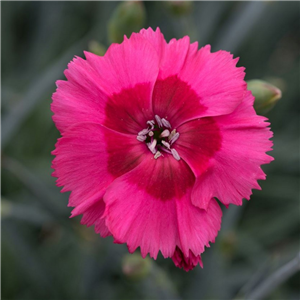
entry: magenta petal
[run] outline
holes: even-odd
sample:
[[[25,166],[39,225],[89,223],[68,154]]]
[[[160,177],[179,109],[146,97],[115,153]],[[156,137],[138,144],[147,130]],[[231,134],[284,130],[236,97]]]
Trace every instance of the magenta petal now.
[[[69,64],[69,69],[65,72],[70,71],[69,81],[64,81],[60,80],[56,82],[57,88],[56,92],[52,96],[53,101],[51,105],[51,109],[54,114],[53,119],[59,131],[63,133],[68,127],[77,123],[88,122],[102,123],[105,119],[104,108],[108,98],[101,90],[97,83],[99,78],[91,71],[86,62],[82,58],[78,58]],[[74,75],[74,80],[72,79]]]
[[[142,144],[138,142],[134,136],[121,134],[108,129],[98,124],[83,123],[71,127],[63,133],[63,137],[59,139],[56,145],[56,149],[51,153],[57,156],[53,161],[53,176],[57,177],[57,186],[64,186],[62,192],[71,191],[69,202],[69,206],[76,207],[73,212],[73,216],[81,214],[86,211],[89,207],[94,205],[101,200],[106,189],[118,175],[126,173],[135,167],[140,163],[144,148]],[[124,147],[124,144],[128,145],[127,151]]]
[[[104,200],[102,200],[92,205],[86,210],[84,211],[83,216],[81,220],[81,224],[85,224],[89,227],[90,226],[95,225],[95,232],[100,234],[102,237],[106,237],[111,235],[111,234],[105,224],[105,219],[103,218],[103,214],[105,210],[105,205],[103,201]]]
[[[160,62],[162,55],[163,55],[166,44],[167,44],[162,33],[161,32],[159,28],[157,28],[154,32],[153,30],[150,26],[148,29],[142,29],[140,32],[140,33],[144,38],[148,40],[148,41],[153,47],[157,53]]]
[[[132,88],[137,84],[150,82],[154,85],[159,69],[159,57],[157,51],[149,41],[144,37],[141,34],[133,33],[129,39],[125,39],[122,44],[112,44],[103,57],[98,56],[88,52],[84,52],[88,61],[98,74],[102,90],[108,95],[119,94],[123,89]],[[149,101],[149,99],[145,99],[145,101]]]
[[[201,104],[199,96],[192,90],[188,84],[184,82],[174,75],[161,80],[157,79],[153,92],[153,109],[154,113],[169,120],[169,121],[175,129],[181,124],[205,114],[206,107]]]
[[[196,54],[192,53],[186,57],[184,66],[178,76],[182,81],[188,83],[193,91],[195,91],[198,95],[200,104],[208,109],[203,114],[198,116],[214,116],[231,113],[242,101],[246,88],[246,84],[244,80],[245,73],[243,67],[236,68],[236,64],[239,59],[234,59],[230,53],[225,51],[220,51],[213,53],[210,52],[210,45],[207,45],[199,50]]]
[[[130,172],[115,180],[113,184],[108,188],[104,198],[106,206],[105,216],[108,229],[119,243],[126,243],[131,253],[140,247],[143,258],[150,252],[150,256],[156,258],[159,251],[166,257],[173,257],[177,245],[187,257],[190,250],[198,255],[204,251],[204,247],[209,245],[209,242],[214,240],[220,227],[222,213],[216,201],[212,199],[207,212],[192,205],[190,199],[191,184],[193,183],[193,177],[191,173],[186,167],[184,162],[179,163],[171,157],[167,156],[158,161],[147,159],[136,168]],[[169,177],[169,182],[163,179]]]
[[[105,115],[106,117],[103,123],[105,126],[119,132],[132,134],[136,136],[138,132],[145,128],[147,121],[153,119],[153,114],[151,102],[151,97],[152,93],[153,85],[152,83],[142,83],[140,84],[136,84],[133,88],[123,89],[120,93],[112,95],[108,101],[105,107]]]
[[[68,127],[77,123],[86,122],[92,122],[99,123],[118,131],[136,134],[149,118],[152,117],[152,92],[159,70],[159,57],[157,51],[153,46],[146,38],[139,34],[132,34],[131,38],[126,40],[121,44],[112,44],[103,58],[92,53],[84,52],[87,60],[77,57],[68,65],[68,69],[64,72],[68,81],[57,81],[57,91],[53,95],[53,101],[51,108],[54,113],[53,119],[61,133],[65,131]],[[114,124],[118,117],[125,122]],[[116,113],[120,111],[124,113],[118,115]],[[128,122],[128,113],[130,116]]]
[[[159,59],[159,70],[158,79],[162,80],[168,77],[178,74],[185,62],[186,56],[189,51],[190,47],[190,40],[188,36],[183,37],[183,38],[178,40],[174,39],[170,40],[169,43],[166,42],[162,33],[158,27],[155,32],[150,28],[146,29],[148,30],[143,29],[140,31],[141,35],[149,41],[153,46],[157,52]]]
[[[274,159],[265,153],[271,150],[272,143],[269,139],[272,137],[272,133],[268,127],[269,123],[265,122],[266,118],[256,115],[252,105],[254,99],[249,91],[244,100],[232,114],[216,117],[214,119],[220,129],[220,134],[222,138],[222,145],[219,151],[215,153],[208,170],[196,179],[196,183],[192,193],[192,203],[204,209],[212,197],[217,197],[220,201],[226,205],[233,204],[242,205],[242,198],[249,199],[253,189],[260,189],[257,180],[261,179],[265,179],[265,175],[260,166],[271,162]]]
[[[191,121],[186,123],[180,126],[177,130],[180,134],[180,138],[176,142],[174,146],[178,152],[181,157],[186,161],[192,170],[196,177],[200,176],[204,171],[205,173],[209,165],[210,160],[220,148],[222,140],[219,127],[214,118],[207,117]]]
[[[192,252],[193,251],[189,251],[189,256],[185,256],[182,252],[177,246],[173,256],[172,255],[172,259],[176,267],[183,268],[186,272],[191,270],[196,266],[199,264],[203,269],[203,265],[202,260],[200,255],[195,256]]]

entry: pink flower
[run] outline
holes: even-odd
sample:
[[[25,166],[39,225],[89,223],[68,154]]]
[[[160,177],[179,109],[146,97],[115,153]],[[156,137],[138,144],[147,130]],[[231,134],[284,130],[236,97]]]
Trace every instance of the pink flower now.
[[[242,205],[242,198],[249,199],[253,189],[260,189],[257,180],[266,178],[260,166],[273,160],[265,152],[271,150],[272,143],[269,139],[272,135],[265,118],[257,115],[253,108],[254,98],[247,89],[244,79],[244,68],[235,66],[238,60],[226,51],[211,53],[209,44],[198,51],[198,43],[190,44],[189,37],[166,42],[158,28],[155,32],[150,28],[133,34],[121,44],[112,44],[103,58],[85,51],[86,60],[78,57],[71,62],[64,73],[68,81],[57,81],[57,90],[53,96],[52,110],[54,114],[53,119],[62,136],[58,141],[53,152],[56,157],[53,161],[54,174],[58,186],[64,186],[62,192],[71,191],[69,206],[73,207],[72,216],[83,214],[81,223],[88,226],[95,225],[95,231],[103,237],[112,235],[116,243],[126,243],[130,252],[134,252],[139,246],[143,257],[148,254],[156,260],[159,250],[165,258],[171,257],[176,265],[188,271],[198,264],[202,266],[201,255],[210,242],[214,242],[221,225],[221,210],[215,197],[226,206],[230,204]]]

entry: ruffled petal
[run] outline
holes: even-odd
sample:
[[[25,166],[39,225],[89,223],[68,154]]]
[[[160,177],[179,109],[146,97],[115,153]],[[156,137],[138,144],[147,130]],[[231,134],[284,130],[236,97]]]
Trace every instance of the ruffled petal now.
[[[195,177],[183,161],[176,161],[172,156],[166,156],[157,160],[147,159],[136,168],[130,172],[115,180],[113,184],[108,188],[103,198],[106,205],[105,217],[107,227],[118,243],[126,243],[130,252],[135,251],[139,247],[144,258],[149,252],[151,257],[156,258],[159,251],[166,257],[173,257],[177,245],[187,257],[190,250],[198,255],[204,251],[204,247],[209,245],[209,242],[214,240],[220,227],[222,210],[213,198],[207,211],[198,208],[192,205],[190,199],[190,193]]]
[[[115,44],[111,45],[103,57],[98,56],[89,52],[85,52],[86,60],[78,57],[68,64],[68,69],[64,72],[68,82],[60,81],[57,82],[58,89],[53,96],[52,110],[55,114],[53,119],[61,133],[71,125],[82,122],[97,122],[120,132],[137,134],[138,131],[145,127],[146,121],[153,117],[151,95],[159,69],[159,58],[157,52],[149,41],[140,34],[132,34],[130,39],[125,39],[122,44]]]
[[[137,84],[150,82],[154,85],[159,69],[159,56],[153,45],[144,37],[140,34],[134,32],[129,39],[125,38],[121,44],[112,44],[108,49],[106,53],[103,57],[87,52],[85,52],[87,60],[97,73],[101,82],[101,88],[105,91],[107,95],[118,94],[124,89],[131,88]],[[148,98],[144,100],[147,102]]]
[[[186,122],[200,117],[221,115],[230,113],[242,102],[246,89],[246,84],[244,80],[244,68],[236,68],[237,59],[233,59],[229,52],[223,51],[219,51],[211,54],[209,45],[196,51],[197,44],[189,45],[189,39],[186,37],[178,41],[173,39],[165,47],[165,51],[161,54],[160,71],[153,92],[153,107],[154,113],[169,120],[175,128]]]
[[[71,127],[63,133],[63,137],[59,139],[56,145],[56,149],[51,153],[57,157],[53,160],[52,168],[54,169],[53,176],[57,177],[57,186],[64,186],[61,192],[71,191],[69,202],[69,206],[76,207],[71,214],[74,216],[81,214],[88,210],[91,206],[96,205],[101,201],[106,189],[113,181],[117,177],[131,170],[141,162],[144,151],[146,151],[141,143],[137,141],[135,137],[118,133],[106,128],[102,125],[89,123],[82,123]]]
[[[216,152],[211,160],[210,167],[207,171],[197,178],[192,194],[192,203],[201,208],[206,208],[211,198],[216,197],[227,206],[231,203],[237,205],[242,205],[242,198],[249,199],[253,189],[261,189],[256,180],[265,179],[266,176],[260,166],[271,162],[274,159],[265,152],[272,150],[272,141],[268,140],[272,137],[272,133],[268,127],[269,123],[265,122],[267,118],[256,115],[253,106],[254,98],[249,91],[244,100],[233,113],[227,115],[214,118],[220,130],[220,134],[222,138],[222,144],[220,150]]]
[[[52,96],[53,101],[51,105],[51,109],[54,114],[53,119],[59,131],[63,133],[68,127],[78,123],[88,122],[103,123],[105,119],[105,104],[108,100],[108,96],[102,91],[98,83],[99,81],[98,77],[86,61],[80,58],[77,58],[69,64],[69,70],[66,71],[70,80],[68,81],[59,80],[56,82],[57,88],[56,92]]]
[[[153,46],[156,50],[159,58],[159,70],[158,79],[161,80],[177,74],[182,68],[184,64],[186,57],[190,50],[197,48],[197,43],[190,44],[190,37],[186,36],[178,40],[174,38],[167,43],[164,36],[158,27],[154,32],[151,27],[147,29],[143,29],[140,31],[141,35],[147,39]]]
[[[125,38],[122,44],[112,44],[103,57],[86,52],[85,53],[87,60],[97,72],[101,83],[101,87],[110,97],[106,104],[105,109],[106,119],[104,123],[105,126],[124,133],[130,133],[135,135],[146,126],[146,122],[153,118],[152,103],[152,95],[153,87],[159,71],[159,59],[158,52],[148,40],[140,34],[133,33],[129,39]]]
[[[199,50],[196,54],[192,53],[187,56],[183,67],[178,76],[182,81],[188,83],[192,90],[197,94],[199,103],[206,108],[202,115],[195,113],[195,117],[214,116],[231,113],[242,101],[246,90],[246,84],[244,80],[245,73],[243,67],[236,68],[237,58],[233,59],[233,56],[228,52],[222,50],[214,53],[210,53],[210,45],[207,45]]]
[[[198,44],[196,43],[191,44],[188,35],[179,40],[173,39],[168,43],[165,40],[159,29],[154,32],[150,27],[149,29],[141,31],[141,34],[156,48],[159,58],[159,72],[153,93],[153,109],[154,113],[169,120],[175,127],[188,119],[193,117],[196,114],[202,114],[206,109],[203,105],[199,104],[199,96],[193,91],[192,91],[187,83],[180,80],[177,76],[183,67],[187,56],[196,55]]]
[[[111,234],[105,224],[105,219],[103,218],[102,217],[105,210],[105,204],[102,199],[101,200],[94,204],[90,206],[84,211],[83,216],[81,220],[81,224],[85,224],[88,227],[95,225],[95,232],[100,234],[102,237],[106,237],[111,235]]]
[[[153,92],[153,108],[154,114],[156,114],[163,118],[167,119],[172,125],[173,128],[175,128],[186,122],[204,114],[207,108],[201,104],[199,97],[190,87],[187,83],[181,80],[175,75],[166,78],[157,80]]]
[[[164,53],[166,44],[167,44],[163,34],[161,32],[159,28],[157,27],[155,31],[150,27],[147,29],[142,29],[140,32],[140,33],[144,38],[148,40],[155,50],[156,51],[160,61]]]
[[[196,177],[198,177],[207,170],[210,160],[214,155],[220,148],[222,139],[218,125],[214,120],[214,118],[206,117],[185,123],[178,128],[177,131],[180,135],[179,139],[175,142],[174,147],[182,158],[186,161],[192,170]]]
[[[153,112],[151,106],[151,96],[153,87],[152,83],[143,83],[141,84],[136,84],[133,88],[123,89],[120,93],[112,95],[106,105],[105,110],[105,115],[106,117],[103,123],[105,126],[119,132],[127,134],[132,134],[136,136],[141,130],[147,127],[147,121],[153,119]]]
[[[177,246],[173,256],[172,255],[172,259],[176,267],[183,268],[186,272],[191,270],[196,266],[199,264],[203,269],[203,265],[202,260],[200,255],[194,255],[192,251],[189,251],[189,256],[185,256],[181,250],[180,250]]]

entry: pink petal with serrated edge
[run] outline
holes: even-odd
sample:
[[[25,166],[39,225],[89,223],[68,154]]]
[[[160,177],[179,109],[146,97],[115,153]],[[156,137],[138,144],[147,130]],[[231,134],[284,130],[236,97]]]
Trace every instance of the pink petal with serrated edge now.
[[[192,202],[196,205],[205,209],[211,197],[217,197],[220,201],[226,205],[233,204],[242,205],[242,198],[249,199],[253,189],[260,189],[257,180],[265,179],[265,175],[260,166],[271,162],[274,159],[265,152],[272,150],[272,141],[268,140],[272,137],[272,133],[268,127],[269,123],[265,122],[266,118],[256,115],[253,106],[253,97],[249,91],[246,97],[234,112],[228,115],[216,117],[214,119],[220,130],[220,134],[222,138],[222,144],[220,149],[214,156],[211,162],[211,166],[203,175],[198,177],[192,193]]]
[[[141,248],[143,258],[149,253],[151,257],[156,258],[159,251],[166,257],[172,257],[177,245],[187,257],[190,250],[197,255],[203,252],[205,246],[209,246],[209,242],[214,242],[215,238],[220,227],[222,212],[216,201],[212,199],[209,207],[206,211],[193,206],[190,201],[190,192],[194,179],[193,175],[184,162],[178,162],[169,156],[162,160],[157,160],[157,164],[152,164],[150,156],[135,169],[119,178],[108,188],[104,196],[106,225],[118,243],[126,243],[130,252],[136,251],[137,246]]]

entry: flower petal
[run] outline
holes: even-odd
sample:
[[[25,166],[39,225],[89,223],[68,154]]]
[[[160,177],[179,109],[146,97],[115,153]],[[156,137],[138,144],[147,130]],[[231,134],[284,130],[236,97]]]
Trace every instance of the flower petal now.
[[[88,61],[97,72],[101,83],[101,87],[109,97],[105,107],[105,112],[106,118],[104,124],[107,127],[125,133],[130,133],[135,135],[146,126],[146,122],[153,118],[152,105],[152,92],[159,69],[159,57],[157,51],[151,43],[144,37],[140,34],[133,33],[129,39],[125,38],[122,44],[112,44],[103,57],[100,57],[91,53],[85,52]]]
[[[191,44],[188,35],[179,40],[173,39],[167,44],[159,29],[154,32],[150,27],[149,29],[140,31],[141,33],[157,49],[160,58],[159,67],[159,72],[153,93],[153,110],[155,114],[168,119],[174,127],[195,115],[195,113],[202,114],[206,109],[203,105],[199,104],[199,97],[189,86],[189,85],[178,78],[177,75],[183,67],[187,56],[196,55],[198,44],[196,43]]]
[[[149,42],[153,47],[157,53],[160,61],[162,56],[163,55],[166,44],[167,44],[164,38],[164,36],[161,32],[159,28],[157,27],[155,31],[150,27],[147,29],[142,29],[140,32],[140,33],[143,37],[149,41]]]
[[[233,59],[229,52],[223,51],[219,51],[211,54],[209,45],[202,48],[197,52],[196,49],[197,44],[189,45],[189,41],[186,37],[178,41],[172,40],[165,47],[160,64],[160,71],[153,92],[153,107],[154,113],[169,120],[173,127],[177,127],[186,122],[200,117],[221,115],[230,113],[242,102],[246,89],[246,84],[244,80],[244,68],[236,68],[237,59]]]
[[[156,82],[153,92],[153,108],[154,114],[158,115],[162,118],[166,118],[171,124],[173,128],[176,128],[187,121],[196,118],[199,116],[204,115],[207,108],[200,103],[200,99],[198,95],[192,90],[188,84],[181,80],[175,75],[160,80],[159,78]]]
[[[141,35],[147,39],[153,46],[156,50],[159,58],[159,70],[158,79],[162,80],[166,78],[177,74],[182,68],[184,64],[187,54],[191,51],[195,51],[198,45],[197,43],[190,44],[190,37],[186,36],[178,40],[174,38],[167,43],[164,37],[159,28],[154,31],[150,28],[146,29],[148,30],[143,29],[140,31]]]
[[[111,234],[105,224],[105,219],[103,218],[102,217],[105,210],[105,204],[102,200],[92,205],[86,210],[84,211],[83,216],[81,220],[81,224],[85,224],[89,227],[90,226],[95,225],[95,232],[100,234],[102,237],[106,237],[111,235]]]
[[[120,132],[127,134],[132,134],[136,136],[139,132],[147,126],[147,121],[153,119],[153,114],[151,104],[151,96],[153,87],[153,83],[144,83],[140,84],[137,84],[132,88],[123,89],[120,93],[112,95],[106,105],[105,110],[105,115],[106,117],[103,123],[105,126],[114,130]]]
[[[206,208],[208,203],[212,197],[217,197],[220,201],[226,205],[233,204],[238,205],[242,205],[242,198],[249,199],[253,189],[260,189],[257,180],[261,179],[265,179],[265,175],[260,166],[271,162],[273,158],[265,153],[271,150],[272,143],[269,139],[272,137],[272,133],[268,127],[269,123],[265,122],[266,118],[256,115],[253,106],[254,97],[248,91],[245,99],[237,108],[234,112],[228,115],[216,117],[214,118],[220,130],[220,134],[222,138],[222,144],[220,150],[216,152],[211,160],[210,167],[207,171],[197,178],[195,186],[192,193],[192,203],[201,208]]]
[[[95,73],[86,61],[80,58],[75,58],[69,65],[70,72],[64,71],[73,75],[68,75],[69,81],[58,80],[56,83],[57,89],[52,97],[53,101],[51,105],[51,109],[54,114],[53,119],[59,131],[62,133],[69,127],[77,123],[88,122],[102,123],[105,119],[104,110],[105,104],[108,100],[107,95],[103,92],[98,84],[99,79]]]
[[[174,147],[178,152],[181,158],[183,158],[188,164],[197,178],[200,175],[207,170],[210,160],[214,155],[220,148],[222,139],[220,134],[220,130],[217,124],[212,117],[205,117],[185,123],[178,128],[177,131],[180,135],[180,138],[175,142]]]
[[[53,176],[57,177],[57,186],[64,186],[61,192],[71,191],[69,202],[69,206],[77,207],[73,211],[73,216],[81,214],[89,208],[101,201],[106,189],[113,181],[117,177],[129,171],[138,165],[142,159],[143,153],[145,147],[131,135],[126,135],[118,133],[106,128],[102,125],[89,123],[82,123],[71,127],[63,133],[63,137],[59,139],[56,145],[56,149],[51,153],[57,157],[53,160]]]
[[[233,59],[233,56],[228,52],[220,50],[220,51],[213,53],[210,52],[210,45],[207,45],[199,50],[196,54],[187,55],[184,66],[178,76],[183,82],[187,82],[190,85],[191,89],[197,93],[200,104],[208,109],[201,116],[216,116],[230,113],[242,102],[246,89],[246,84],[244,80],[245,73],[243,67],[236,67],[237,58]],[[201,115],[194,115],[199,117]]]
[[[173,256],[172,255],[172,259],[176,267],[182,268],[186,271],[189,271],[199,264],[203,269],[203,265],[202,260],[200,255],[195,256],[192,252],[193,251],[189,251],[189,256],[185,256],[182,252],[177,246]]]
[[[112,44],[108,49],[106,53],[103,57],[87,52],[85,52],[87,60],[96,71],[101,81],[101,88],[105,91],[107,95],[117,94],[124,89],[133,87],[137,84],[150,82],[154,85],[159,69],[159,57],[153,45],[144,37],[141,34],[133,33],[129,39],[125,38],[121,44]],[[148,102],[146,98],[144,102]]]
[[[159,69],[159,58],[157,52],[147,39],[138,34],[133,34],[129,39],[125,39],[122,44],[112,44],[103,58],[91,53],[85,52],[86,60],[78,57],[68,64],[68,68],[64,73],[68,80],[67,82],[61,81],[57,82],[58,89],[53,96],[52,110],[55,114],[53,119],[61,133],[71,125],[82,122],[96,122],[121,132],[137,134],[138,131],[145,127],[146,121],[153,117],[151,95]]]
[[[136,168],[130,172],[115,180],[109,188],[103,198],[106,205],[105,217],[107,227],[119,243],[126,243],[130,252],[135,251],[140,246],[143,258],[150,252],[150,256],[156,258],[160,250],[164,257],[173,257],[177,245],[187,257],[190,250],[197,255],[204,251],[204,246],[208,246],[210,241],[214,241],[217,232],[220,228],[221,216],[221,211],[216,201],[213,198],[207,211],[198,208],[192,205],[190,199],[190,193],[194,180],[193,174],[182,160],[177,162],[172,156],[165,156],[156,160],[147,159]]]

